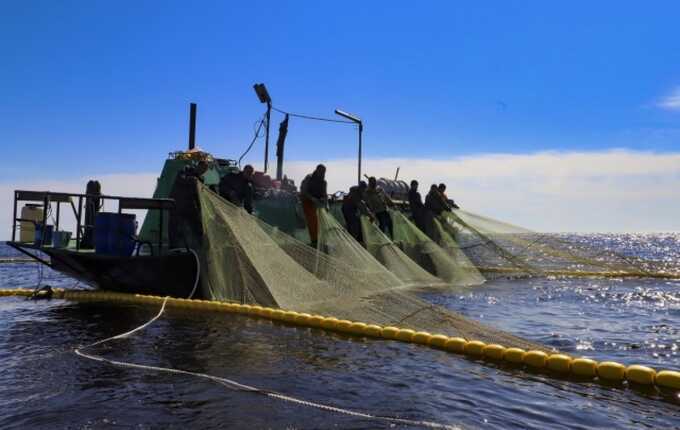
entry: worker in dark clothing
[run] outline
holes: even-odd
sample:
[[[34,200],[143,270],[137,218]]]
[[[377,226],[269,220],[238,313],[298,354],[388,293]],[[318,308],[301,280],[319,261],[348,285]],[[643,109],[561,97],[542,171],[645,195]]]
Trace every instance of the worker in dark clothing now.
[[[412,180],[410,184],[410,188],[408,194],[409,203],[412,214],[414,218],[417,218],[417,213],[419,213],[424,207],[420,193],[418,192],[418,188],[419,184],[416,180]]]
[[[391,238],[393,237],[393,225],[392,220],[387,210],[387,206],[393,206],[393,202],[391,200],[385,193],[382,188],[377,186],[377,182],[375,177],[370,177],[369,180],[368,186],[364,193],[364,199],[368,207],[375,215],[378,221],[380,229]]]
[[[373,216],[363,200],[363,195],[367,187],[366,181],[361,181],[358,186],[353,186],[349,189],[349,193],[344,196],[342,203],[342,211],[348,232],[359,242],[363,244],[363,237],[360,216],[365,215],[373,219]]]
[[[446,210],[450,210],[447,205],[444,201],[436,184],[432,184],[430,191],[426,197],[425,202],[425,207],[431,211],[435,216],[439,216],[443,212]]]
[[[409,203],[414,221],[417,227],[429,237],[434,237],[433,214],[427,206],[423,204],[421,196],[418,190],[418,182],[414,179],[411,183],[411,187],[409,191]]]
[[[254,192],[251,180],[255,169],[250,165],[246,165],[242,171],[238,173],[229,173],[222,178],[219,185],[219,193],[221,196],[237,206],[243,206],[249,214],[254,210],[252,205]]]
[[[312,246],[317,248],[318,238],[318,220],[317,209],[327,207],[327,183],[325,179],[326,168],[323,164],[319,164],[313,172],[305,177],[301,184],[301,197],[303,208]]]
[[[446,186],[444,183],[440,183],[438,187],[438,190],[447,208],[446,210],[450,211],[453,209],[459,209],[459,206],[452,200],[454,199],[449,199],[446,193]]]

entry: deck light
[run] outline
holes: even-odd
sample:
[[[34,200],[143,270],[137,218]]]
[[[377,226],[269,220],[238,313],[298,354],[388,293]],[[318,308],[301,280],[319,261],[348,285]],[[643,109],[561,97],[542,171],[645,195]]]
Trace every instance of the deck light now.
[[[271,104],[271,99],[267,90],[264,84],[262,83],[258,83],[260,84],[254,84],[254,89],[258,97],[260,102],[264,104],[264,103]]]
[[[260,102],[267,105],[266,119],[265,136],[265,144],[264,167],[263,172],[267,173],[268,163],[269,137],[270,129],[270,119],[272,107],[272,101],[270,96],[264,84],[262,83],[254,84],[253,87]]]

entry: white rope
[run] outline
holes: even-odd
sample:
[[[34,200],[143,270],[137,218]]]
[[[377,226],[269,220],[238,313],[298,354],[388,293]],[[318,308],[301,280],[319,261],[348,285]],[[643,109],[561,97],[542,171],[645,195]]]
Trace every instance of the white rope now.
[[[314,402],[309,401],[243,384],[233,380],[206,374],[177,369],[145,365],[113,360],[97,355],[92,355],[82,351],[114,340],[126,338],[152,324],[164,313],[167,301],[170,297],[165,298],[158,313],[147,322],[129,331],[74,349],[75,354],[84,358],[106,363],[116,366],[192,376],[209,380],[220,384],[228,388],[260,394],[272,398],[322,410],[362,418],[438,429],[459,430],[459,427],[427,421],[378,416]],[[200,270],[200,265],[197,254],[191,249],[197,261],[197,275],[194,287],[189,298],[193,297],[197,287]]]
[[[188,298],[188,299],[192,299],[197,289],[200,277],[201,270],[200,261],[198,255],[193,249],[189,248],[188,248],[190,252],[194,255],[197,267],[195,280],[193,288]]]

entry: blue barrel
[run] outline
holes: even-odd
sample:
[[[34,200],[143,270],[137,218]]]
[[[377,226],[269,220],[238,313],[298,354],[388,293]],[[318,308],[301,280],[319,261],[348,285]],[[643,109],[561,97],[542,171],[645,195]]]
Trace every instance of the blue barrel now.
[[[136,216],[133,214],[123,214],[115,213],[101,212],[96,215],[94,232],[95,242],[95,252],[102,255],[121,256],[130,256],[134,249],[135,244],[134,237],[136,233]]]

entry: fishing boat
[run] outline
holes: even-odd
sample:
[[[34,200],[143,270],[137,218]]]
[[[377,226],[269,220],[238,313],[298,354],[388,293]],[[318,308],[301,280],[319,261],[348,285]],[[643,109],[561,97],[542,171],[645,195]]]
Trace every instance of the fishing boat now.
[[[14,190],[12,236],[7,245],[36,261],[93,287],[120,292],[186,297],[193,292],[200,297],[200,261],[197,252],[201,242],[200,217],[191,173],[200,162],[207,168],[199,177],[205,185],[216,190],[223,175],[240,171],[235,160],[217,158],[195,146],[196,105],[192,103],[190,107],[189,145],[187,150],[170,153],[159,178],[153,198],[114,196],[101,193],[98,181],[89,181],[86,193],[81,194],[56,191]],[[278,182],[262,172],[255,172],[253,179],[259,212],[265,220],[274,223],[288,233],[300,228],[300,216],[289,203],[297,201],[297,191],[293,182],[281,176],[284,131],[279,139]],[[138,234],[136,215],[145,211],[144,221]],[[64,209],[69,212],[71,225],[64,229]],[[104,203],[117,208],[117,212],[101,212]],[[74,232],[65,231],[70,227]]]
[[[115,291],[186,297],[192,289],[197,271],[197,258],[187,249],[169,250],[162,243],[152,244],[134,236],[134,216],[125,212],[133,210],[153,210],[163,215],[175,209],[175,202],[170,199],[155,199],[42,191],[16,190],[14,194],[14,225],[12,239],[6,244],[40,263],[94,287]],[[117,202],[118,213],[98,213],[96,224],[88,224],[85,220],[85,205],[99,205],[103,201]],[[70,239],[70,233],[60,230],[63,219],[62,206],[70,207],[76,220],[75,239]],[[42,219],[17,217],[17,206],[25,204],[23,213],[40,211]],[[164,221],[161,215],[158,227],[162,238]],[[53,224],[49,224],[49,218],[53,219]],[[56,215],[52,216],[52,207]]]
[[[240,161],[216,157],[195,145],[196,104],[190,104],[189,141],[187,150],[171,152],[162,169],[152,198],[103,195],[97,181],[89,181],[84,194],[55,191],[18,190],[14,191],[12,239],[6,244],[34,260],[96,288],[122,292],[183,297],[200,297],[203,292],[210,291],[202,258],[211,235],[205,232],[199,193],[218,191],[222,177],[240,171]],[[399,207],[391,216],[402,228],[390,239],[369,222],[362,224],[366,258],[384,266],[408,284],[415,279],[420,283],[433,284],[432,275],[447,283],[458,285],[479,285],[492,276],[645,276],[677,278],[676,270],[647,260],[636,261],[612,252],[582,246],[553,235],[540,234],[463,211],[450,211],[432,220],[433,232],[427,236],[401,212],[408,212],[407,183],[382,178],[377,181]],[[275,179],[266,174],[268,147],[268,113],[272,106],[268,102],[264,171],[254,173],[252,180],[254,192],[254,215],[268,226],[306,243],[310,243],[295,183],[283,176],[283,156],[289,116],[281,123],[276,151],[277,162]],[[219,265],[219,272],[238,275],[239,256]],[[342,216],[337,198],[329,210],[338,220],[337,229],[342,230]],[[63,222],[64,213],[72,212],[71,225]],[[114,212],[103,211],[105,202],[114,207]],[[137,216],[145,216],[141,228],[137,228]],[[338,246],[332,244],[321,249],[326,251]],[[342,241],[355,242],[345,234]],[[349,248],[358,243],[344,243]]]

